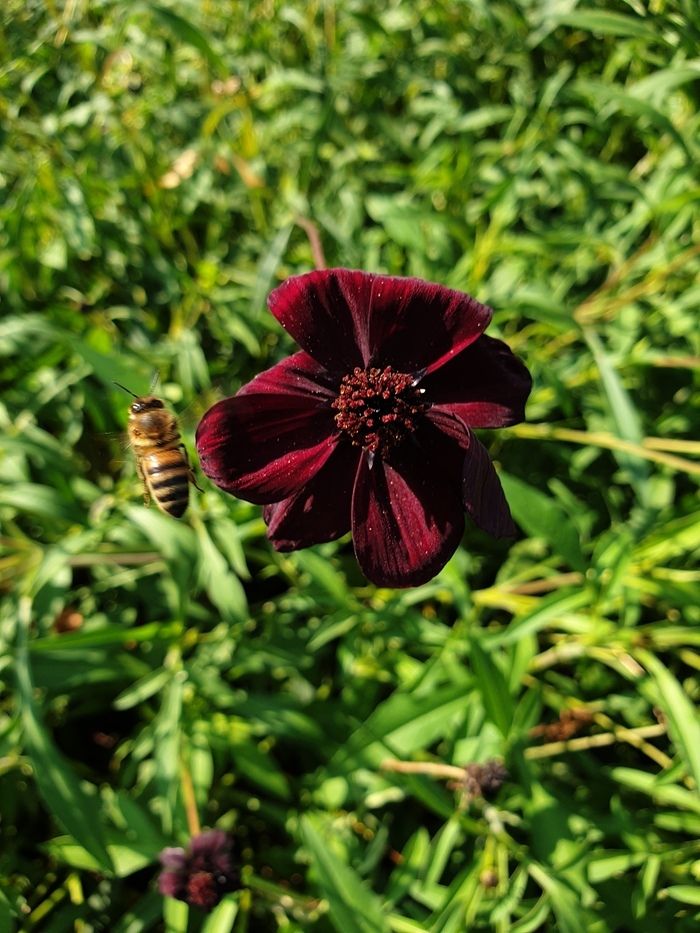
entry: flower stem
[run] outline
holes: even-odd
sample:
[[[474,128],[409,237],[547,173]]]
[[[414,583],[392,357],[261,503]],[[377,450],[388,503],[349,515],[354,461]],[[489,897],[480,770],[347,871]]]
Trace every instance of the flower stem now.
[[[189,832],[191,837],[200,834],[201,828],[191,775],[187,765],[183,762],[181,770],[181,784],[184,804]]]

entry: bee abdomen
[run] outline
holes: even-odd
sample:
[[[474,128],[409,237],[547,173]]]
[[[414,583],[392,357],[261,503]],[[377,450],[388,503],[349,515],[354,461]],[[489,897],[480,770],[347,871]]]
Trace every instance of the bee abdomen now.
[[[189,497],[189,474],[188,467],[180,451],[172,450],[148,456],[144,460],[144,471],[149,489],[159,508],[173,517],[178,518],[182,516],[187,509]]]
[[[175,518],[180,518],[185,512],[188,506],[189,494],[188,484],[173,487],[168,491],[154,491],[154,497],[159,507],[165,512]]]

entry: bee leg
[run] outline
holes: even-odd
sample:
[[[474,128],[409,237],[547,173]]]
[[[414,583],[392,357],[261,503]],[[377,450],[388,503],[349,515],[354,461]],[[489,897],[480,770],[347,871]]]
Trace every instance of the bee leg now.
[[[180,449],[183,455],[186,464],[188,469],[188,477],[191,484],[200,492],[204,492],[204,490],[198,485],[194,471],[189,462],[189,459],[187,451],[184,445],[180,445]]]
[[[137,472],[142,483],[143,491],[144,505],[149,507],[151,498],[146,479],[146,476],[141,463],[137,458],[136,464],[137,468]]]

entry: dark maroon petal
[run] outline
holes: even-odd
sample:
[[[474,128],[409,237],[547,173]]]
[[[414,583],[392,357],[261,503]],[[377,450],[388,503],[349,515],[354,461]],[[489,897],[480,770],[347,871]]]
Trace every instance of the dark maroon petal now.
[[[358,561],[367,578],[377,585],[396,587],[416,586],[428,581],[442,568],[458,546],[464,526],[463,507],[460,496],[460,478],[463,453],[458,446],[444,437],[430,425],[426,425],[413,435],[417,443],[404,443],[391,463],[376,457],[372,463],[366,455],[361,459],[352,502],[352,522],[353,540]]]
[[[518,423],[524,419],[524,408],[532,383],[528,370],[504,342],[487,336],[483,336],[447,363],[424,378],[419,385],[425,390],[425,399],[435,405],[448,409],[473,427],[500,427]]]
[[[275,548],[280,551],[294,550],[337,539],[350,530],[352,489],[360,455],[360,449],[341,442],[321,469],[296,494],[281,501],[264,507],[263,516],[268,526],[268,536]]]
[[[180,899],[183,899],[185,893],[187,880],[186,876],[170,871],[163,871],[158,878],[158,888],[160,893],[164,896]]]
[[[450,410],[437,407],[433,407],[426,412],[426,417],[442,434],[456,442],[464,450],[468,450],[472,442],[472,433],[461,418]]]
[[[481,335],[491,320],[492,310],[464,293],[418,279],[381,276],[377,275],[373,283],[371,311],[369,317],[369,333],[370,363],[379,366],[391,365],[397,371],[411,373],[436,370],[474,341]]]
[[[392,277],[344,269],[330,269],[290,278],[270,294],[267,305],[279,321],[308,353],[330,370],[342,373],[350,372],[355,366],[393,366],[397,371],[410,373],[437,368],[480,336],[490,321],[492,310],[467,295],[420,279]]]
[[[305,351],[329,370],[343,374],[366,364],[367,317],[370,305],[373,275],[342,269],[316,271],[289,278],[268,296],[268,307],[275,317]]]
[[[473,520],[480,528],[496,537],[507,537],[516,535],[516,529],[499,479],[487,451],[472,433],[470,447],[465,456],[463,472],[463,493],[464,505]]]
[[[185,868],[186,860],[186,854],[184,849],[180,847],[167,847],[160,852],[159,859],[162,865],[167,869],[182,870]]]
[[[330,405],[333,395],[330,389],[315,380],[324,374],[307,354],[298,353],[257,377],[236,396],[219,402],[206,412],[197,429],[196,444],[201,466],[206,475],[221,488],[251,502],[262,504],[281,500],[298,491],[321,467],[332,453],[337,442],[338,433]]]
[[[228,851],[232,845],[232,840],[229,834],[223,830],[217,829],[206,830],[192,837],[189,846],[192,855],[210,854],[218,852],[223,850]]]
[[[327,401],[331,401],[337,396],[340,382],[339,377],[333,376],[309,355],[302,351],[289,356],[274,366],[262,372],[240,389],[236,395],[269,393],[274,394],[292,394],[309,398],[312,404],[321,404]]]

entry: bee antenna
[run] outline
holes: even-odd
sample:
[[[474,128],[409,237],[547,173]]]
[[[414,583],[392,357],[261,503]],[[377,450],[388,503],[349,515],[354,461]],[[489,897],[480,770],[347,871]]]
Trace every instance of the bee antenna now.
[[[114,384],[128,394],[135,398],[138,398],[138,396],[130,390],[121,384],[115,381]]]

